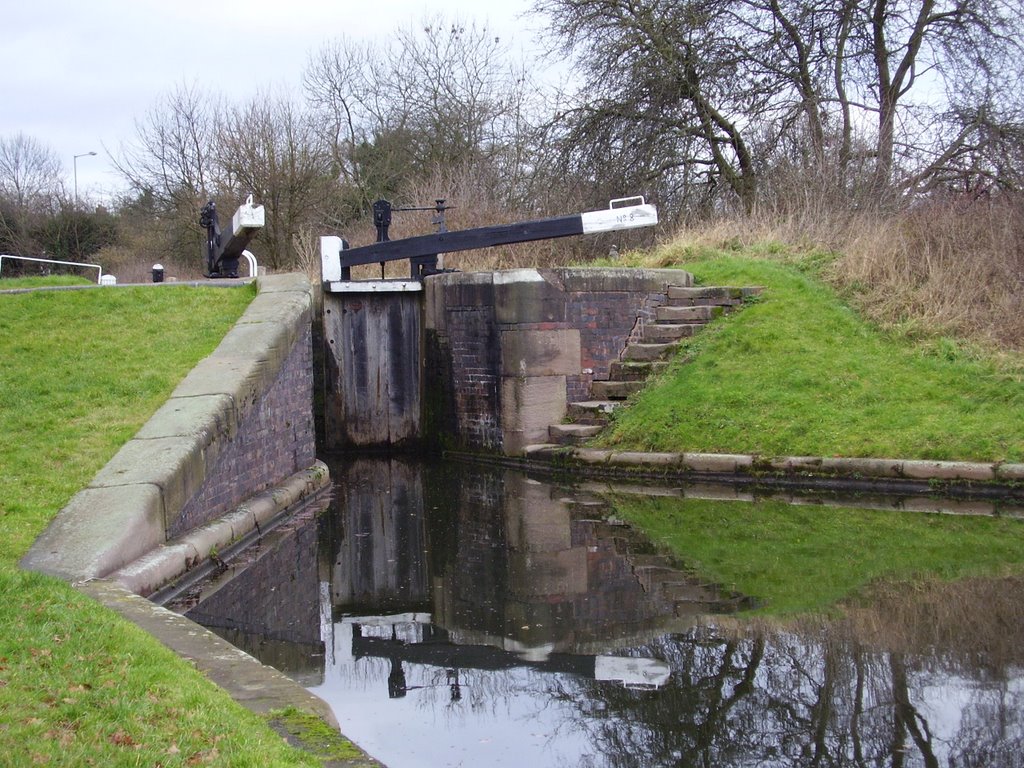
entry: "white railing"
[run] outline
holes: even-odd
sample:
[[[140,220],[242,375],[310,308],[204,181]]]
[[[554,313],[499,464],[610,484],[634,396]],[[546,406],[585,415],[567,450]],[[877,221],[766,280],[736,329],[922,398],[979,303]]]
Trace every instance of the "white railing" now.
[[[25,261],[50,264],[83,267],[91,269],[98,269],[97,282],[98,285],[103,275],[101,266],[94,264],[65,261],[32,257],[26,257],[7,254],[0,254],[0,276],[2,276],[3,259],[15,259]]]
[[[255,256],[248,250],[243,250],[242,255],[247,261],[249,268],[249,275],[252,279],[258,276],[258,265]]]

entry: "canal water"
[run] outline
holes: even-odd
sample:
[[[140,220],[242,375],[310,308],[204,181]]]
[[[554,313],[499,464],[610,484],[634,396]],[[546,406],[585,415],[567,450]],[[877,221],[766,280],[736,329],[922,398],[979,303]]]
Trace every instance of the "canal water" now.
[[[391,768],[430,766],[980,766],[1024,766],[1024,601],[1019,580],[983,580],[879,596],[875,604],[851,610],[841,618],[781,626],[736,614],[754,601],[705,580],[669,558],[618,517],[622,496],[597,485],[562,485],[503,468],[461,464],[431,465],[400,459],[366,459],[333,463],[334,493],[324,508],[305,510],[171,606],[299,681],[331,705],[346,735]],[[694,497],[748,498],[733,488],[657,489],[684,508]],[[953,502],[945,511],[979,511]],[[877,506],[900,507],[899,501],[875,500]]]

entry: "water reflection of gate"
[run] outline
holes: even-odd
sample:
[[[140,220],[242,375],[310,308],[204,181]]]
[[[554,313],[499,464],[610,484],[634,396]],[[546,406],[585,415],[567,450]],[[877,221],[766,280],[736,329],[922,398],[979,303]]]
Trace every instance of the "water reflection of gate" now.
[[[396,459],[385,461],[355,461],[340,468],[334,514],[340,517],[338,540],[330,566],[334,612],[347,615],[390,614],[406,611],[431,612],[432,620],[452,643],[469,646],[487,646],[518,654],[523,660],[542,661],[551,653],[596,653],[693,625],[678,594],[687,588],[687,604],[704,613],[723,602],[713,586],[699,584],[648,550],[625,526],[606,520],[608,509],[596,501],[580,501],[557,488],[512,471],[494,470],[454,473],[435,467],[426,475],[419,465]]]
[[[365,606],[375,611],[395,612],[407,610],[422,610],[430,601],[427,561],[427,546],[423,499],[423,475],[419,464],[397,459],[356,460],[331,468],[335,479],[336,498],[332,506],[333,521],[327,523],[338,526],[332,552],[328,552],[332,603],[350,612],[360,612]]]

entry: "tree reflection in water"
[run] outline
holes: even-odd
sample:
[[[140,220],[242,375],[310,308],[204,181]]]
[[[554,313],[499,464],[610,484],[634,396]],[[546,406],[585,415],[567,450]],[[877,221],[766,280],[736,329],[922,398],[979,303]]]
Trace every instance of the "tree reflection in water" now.
[[[701,766],[776,765],[839,766],[1024,766],[1024,684],[1020,649],[1010,647],[1021,636],[1019,579],[977,581],[931,587],[928,593],[881,601],[874,608],[853,610],[850,618],[785,628],[757,627],[704,628],[685,635],[667,636],[634,651],[667,659],[674,670],[668,687],[655,693],[640,693],[579,681],[584,691],[557,693],[590,701],[577,721],[601,747],[608,766],[626,767],[674,765]],[[964,645],[937,642],[946,629],[925,619],[951,604],[971,604],[983,615],[946,640],[969,634],[972,641]],[[920,628],[915,638],[907,633],[908,625]]]

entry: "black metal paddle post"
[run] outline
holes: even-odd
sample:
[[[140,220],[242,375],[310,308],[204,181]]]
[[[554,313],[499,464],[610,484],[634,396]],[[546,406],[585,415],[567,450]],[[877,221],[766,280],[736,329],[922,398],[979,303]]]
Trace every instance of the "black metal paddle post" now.
[[[250,195],[244,204],[240,206],[232,218],[231,236],[226,243],[222,243],[222,235],[215,203],[211,200],[201,209],[199,223],[206,231],[207,236],[204,248],[204,254],[206,265],[206,278],[237,278],[239,260],[249,243],[265,222],[264,207],[253,205],[253,197]]]

